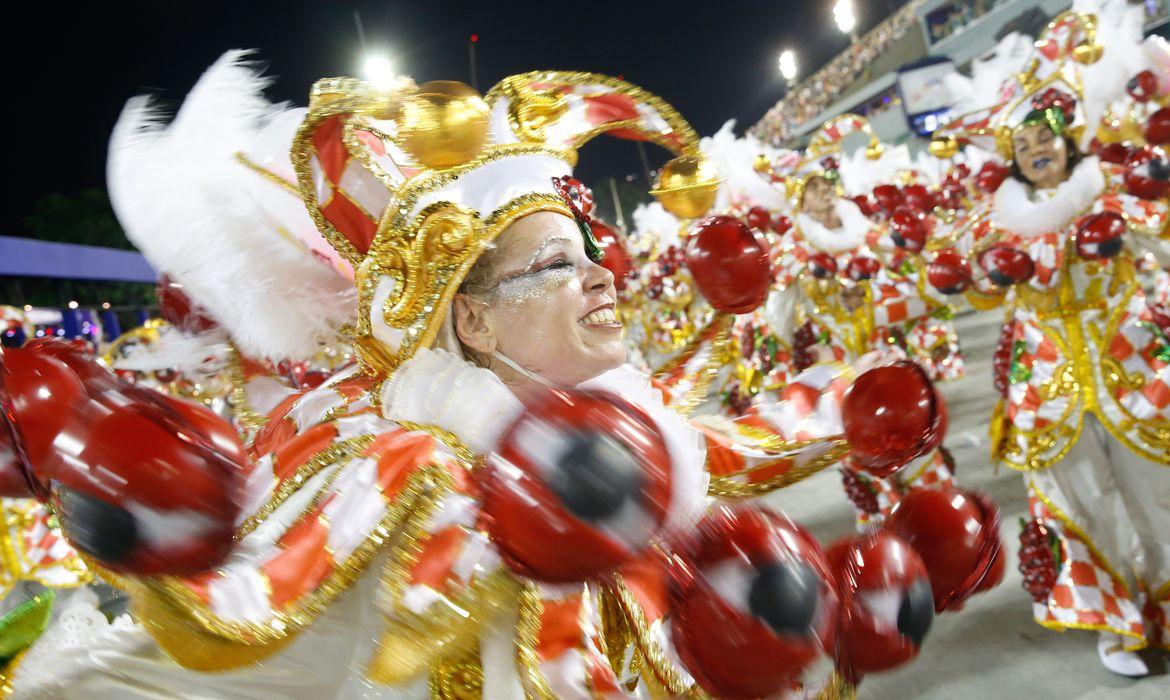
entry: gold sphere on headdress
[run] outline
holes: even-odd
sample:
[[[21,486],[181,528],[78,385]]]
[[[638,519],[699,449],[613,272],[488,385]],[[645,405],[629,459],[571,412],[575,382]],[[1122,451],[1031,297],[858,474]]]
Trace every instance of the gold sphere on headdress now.
[[[486,143],[489,120],[489,108],[478,92],[464,83],[456,81],[432,81],[423,84],[403,105],[397,121],[403,146],[420,164],[434,169],[448,168],[468,162],[478,155]]]
[[[772,170],[772,166],[771,159],[765,154],[762,153],[755,156],[753,163],[753,167],[756,172],[763,174],[769,174]]]
[[[701,217],[714,204],[720,180],[715,165],[700,155],[683,155],[670,160],[662,167],[651,191],[667,211],[680,218],[689,219]]]
[[[881,158],[884,153],[884,146],[880,143],[876,142],[871,144],[866,148],[865,153],[868,160],[877,160]]]
[[[1073,49],[1072,56],[1073,60],[1084,65],[1090,65],[1095,63],[1102,57],[1104,50],[1104,46],[1094,40],[1088,43],[1077,46]]]
[[[960,148],[957,139],[953,136],[945,136],[933,139],[929,145],[929,152],[938,159],[949,159],[955,156]]]

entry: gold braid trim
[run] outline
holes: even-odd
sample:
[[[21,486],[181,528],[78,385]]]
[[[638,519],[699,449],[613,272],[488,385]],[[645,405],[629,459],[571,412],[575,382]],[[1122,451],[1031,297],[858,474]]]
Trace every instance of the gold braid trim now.
[[[257,429],[262,427],[267,423],[268,417],[258,412],[250,405],[247,394],[245,377],[242,358],[234,343],[228,342],[228,356],[226,366],[226,374],[231,388],[229,396],[232,412],[237,421],[247,429]]]
[[[803,464],[794,466],[787,471],[760,482],[746,482],[741,480],[755,471],[773,467],[778,462],[769,461],[732,475],[712,476],[708,489],[708,496],[726,499],[741,499],[757,497],[792,485],[812,476],[837,463],[849,453],[850,447],[847,441],[842,438],[825,439],[830,448]]]
[[[653,697],[694,698],[706,698],[707,696],[697,684],[688,683],[680,672],[667,658],[665,654],[653,638],[643,610],[625,583],[622,575],[615,575],[613,582],[607,589],[614,595],[632,633],[632,638],[636,650],[635,659],[643,677],[651,688],[661,692],[652,692]]]
[[[519,593],[519,602],[516,643],[516,661],[526,696],[540,700],[556,700],[556,696],[551,689],[546,678],[541,670],[537,646],[543,608],[543,601],[536,583],[524,583]]]

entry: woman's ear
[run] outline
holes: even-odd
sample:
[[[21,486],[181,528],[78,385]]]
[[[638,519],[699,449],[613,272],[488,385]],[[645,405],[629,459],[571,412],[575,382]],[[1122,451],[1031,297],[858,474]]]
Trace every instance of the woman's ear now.
[[[454,328],[457,336],[462,343],[469,348],[481,353],[488,354],[492,353],[497,347],[497,339],[488,306],[463,294],[457,294],[453,300]]]

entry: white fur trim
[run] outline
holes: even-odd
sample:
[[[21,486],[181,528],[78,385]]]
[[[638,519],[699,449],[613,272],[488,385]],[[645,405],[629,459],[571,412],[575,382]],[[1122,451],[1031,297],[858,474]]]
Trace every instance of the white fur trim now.
[[[835,206],[836,212],[842,223],[840,228],[830,229],[803,213],[797,215],[797,225],[803,238],[813,247],[821,251],[835,255],[844,252],[854,250],[866,243],[866,236],[874,224],[864,215],[853,201],[839,197]]]
[[[787,209],[786,197],[754,169],[754,159],[760,155],[766,156],[771,163],[779,152],[749,135],[737,138],[734,133],[735,120],[728,120],[714,136],[702,138],[700,148],[714,163],[723,181],[719,188],[713,211],[721,211],[733,204],[760,205],[774,211]]]
[[[1032,192],[1030,187],[1013,178],[1007,178],[995,194],[991,212],[992,222],[996,227],[1027,237],[1039,236],[1045,233],[1060,230],[1089,208],[1104,190],[1105,180],[1098,160],[1094,155],[1085,158],[1078,164],[1069,178],[1052,190]]]

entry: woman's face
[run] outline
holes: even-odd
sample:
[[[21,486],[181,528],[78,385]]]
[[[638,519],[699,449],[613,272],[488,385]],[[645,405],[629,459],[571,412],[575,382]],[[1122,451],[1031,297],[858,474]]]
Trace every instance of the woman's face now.
[[[1056,135],[1046,124],[1032,124],[1014,131],[1012,138],[1015,163],[1024,177],[1036,187],[1046,189],[1057,186],[1067,178],[1068,172],[1069,155],[1065,139]]]
[[[587,259],[580,231],[572,219],[554,212],[538,212],[519,219],[501,233],[492,262],[494,273],[487,290],[472,295],[463,312],[456,311],[462,342],[483,353],[497,351],[556,386],[573,386],[623,364],[627,353],[621,337],[622,326],[615,313],[616,290],[611,272]]]
[[[837,192],[833,184],[824,177],[811,177],[806,184],[801,201],[802,211],[814,217],[826,214],[833,209],[837,199]]]

